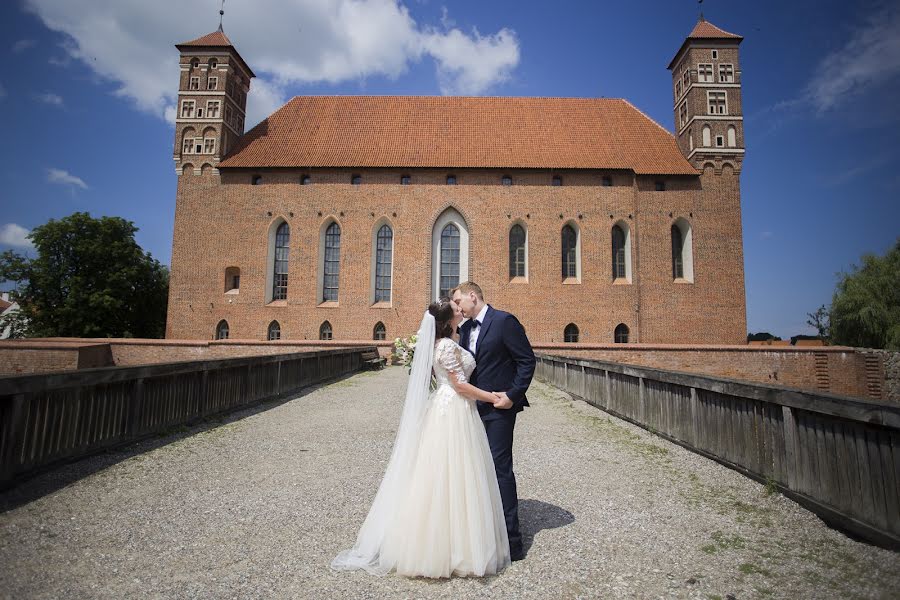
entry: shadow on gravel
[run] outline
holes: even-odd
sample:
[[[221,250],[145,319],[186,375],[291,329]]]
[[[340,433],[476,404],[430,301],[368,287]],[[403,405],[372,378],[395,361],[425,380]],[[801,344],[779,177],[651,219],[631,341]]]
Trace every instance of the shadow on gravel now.
[[[525,555],[529,552],[535,537],[541,530],[563,527],[574,522],[575,518],[572,513],[558,506],[537,500],[529,499],[519,500],[519,508],[520,526],[523,538],[523,544]]]
[[[203,432],[209,431],[277,407],[285,403],[305,396],[320,388],[340,382],[358,373],[350,374],[313,385],[288,396],[264,401],[252,406],[239,408],[232,412],[211,416],[202,421],[189,425],[181,425],[124,446],[102,450],[95,454],[79,458],[71,462],[48,467],[25,475],[10,488],[0,491],[0,515],[64,488],[77,481],[131,458]]]

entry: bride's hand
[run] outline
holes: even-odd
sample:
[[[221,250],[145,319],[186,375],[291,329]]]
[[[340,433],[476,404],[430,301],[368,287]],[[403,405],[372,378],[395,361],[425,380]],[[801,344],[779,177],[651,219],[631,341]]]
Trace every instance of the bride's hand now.
[[[496,397],[496,401],[494,403],[494,408],[504,410],[512,408],[513,403],[508,397],[505,392],[491,392]]]

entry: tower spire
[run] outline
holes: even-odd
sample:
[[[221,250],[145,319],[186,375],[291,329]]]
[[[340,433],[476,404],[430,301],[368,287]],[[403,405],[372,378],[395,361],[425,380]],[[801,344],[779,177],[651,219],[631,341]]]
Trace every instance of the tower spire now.
[[[223,32],[223,26],[224,8],[225,0],[222,0],[221,7],[219,12],[220,18],[220,22],[218,27],[218,31]]]
[[[704,14],[703,16],[702,6],[703,0],[698,0],[699,17],[699,21],[701,22],[705,21]],[[224,0],[223,0],[223,4],[224,4]]]

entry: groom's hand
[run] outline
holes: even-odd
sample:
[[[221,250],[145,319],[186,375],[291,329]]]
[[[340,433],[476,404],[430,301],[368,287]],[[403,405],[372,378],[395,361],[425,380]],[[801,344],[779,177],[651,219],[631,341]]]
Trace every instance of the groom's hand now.
[[[504,410],[512,408],[513,403],[507,396],[506,392],[492,392],[499,400],[494,404],[494,408]]]

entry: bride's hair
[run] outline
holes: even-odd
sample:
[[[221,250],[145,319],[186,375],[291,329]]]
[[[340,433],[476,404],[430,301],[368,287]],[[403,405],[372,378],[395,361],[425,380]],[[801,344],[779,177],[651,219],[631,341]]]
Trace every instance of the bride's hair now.
[[[430,304],[427,311],[435,318],[435,338],[440,339],[446,337],[451,337],[453,333],[451,322],[454,316],[454,311],[450,299],[446,297],[442,297],[441,299]]]

